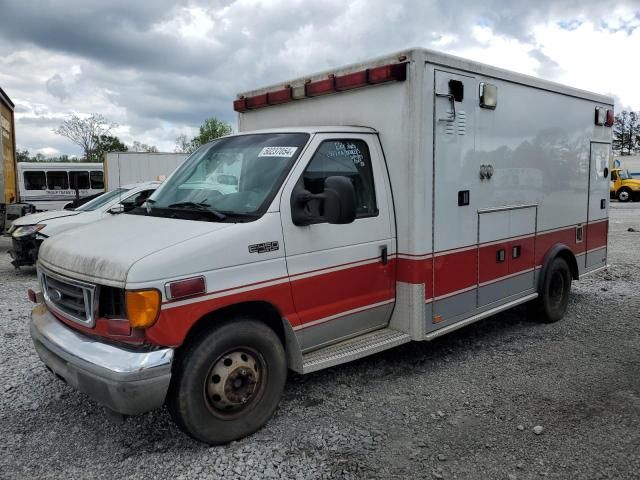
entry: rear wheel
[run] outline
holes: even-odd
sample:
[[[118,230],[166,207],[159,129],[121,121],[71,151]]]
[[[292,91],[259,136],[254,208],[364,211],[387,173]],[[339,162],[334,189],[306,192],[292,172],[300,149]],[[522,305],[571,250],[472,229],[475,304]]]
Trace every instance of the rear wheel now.
[[[631,199],[632,193],[628,188],[622,188],[617,192],[617,197],[620,202],[627,202]]]
[[[255,432],[265,424],[274,413],[285,385],[287,369],[284,349],[280,340],[273,330],[261,322],[247,318],[235,318],[205,333],[188,345],[176,361],[167,403],[170,412],[174,420],[183,431],[196,439],[209,444],[223,444],[243,437]]]
[[[551,262],[543,280],[539,297],[536,301],[535,313],[537,318],[546,323],[551,323],[560,320],[564,315],[567,309],[571,287],[572,278],[570,269],[566,261],[560,257],[556,257]]]

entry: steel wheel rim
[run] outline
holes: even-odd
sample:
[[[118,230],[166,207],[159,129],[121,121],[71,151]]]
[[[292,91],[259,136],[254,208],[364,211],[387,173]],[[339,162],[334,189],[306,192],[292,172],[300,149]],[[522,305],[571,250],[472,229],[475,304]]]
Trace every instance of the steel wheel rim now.
[[[619,200],[625,202],[623,201],[627,201],[629,198],[629,193],[625,191],[621,192],[620,192],[619,196]]]
[[[204,396],[208,409],[216,416],[228,420],[238,417],[254,406],[264,393],[267,373],[266,364],[261,354],[248,347],[240,347],[228,351],[218,357],[207,374],[204,385]]]

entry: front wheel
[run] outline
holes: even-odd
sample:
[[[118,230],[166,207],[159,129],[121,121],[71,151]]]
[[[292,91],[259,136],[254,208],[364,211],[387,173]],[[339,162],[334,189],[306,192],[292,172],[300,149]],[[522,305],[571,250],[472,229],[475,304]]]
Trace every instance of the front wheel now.
[[[563,318],[568,306],[572,277],[570,269],[566,261],[560,257],[556,257],[551,262],[543,280],[538,299],[536,300],[534,312],[537,318],[543,322],[548,323],[553,323]]]
[[[209,444],[224,444],[251,434],[263,426],[274,413],[283,391],[286,379],[287,369],[284,349],[280,340],[273,330],[263,323],[249,318],[236,318],[225,322],[203,334],[185,347],[175,364],[167,405],[174,420],[183,431],[196,439]]]

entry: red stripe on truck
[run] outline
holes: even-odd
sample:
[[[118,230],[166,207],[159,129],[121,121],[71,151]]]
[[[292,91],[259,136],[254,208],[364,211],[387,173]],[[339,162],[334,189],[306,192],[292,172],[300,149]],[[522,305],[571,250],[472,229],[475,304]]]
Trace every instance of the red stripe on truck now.
[[[425,284],[425,296],[428,301],[474,288],[479,283],[491,282],[531,270],[536,266],[541,266],[548,249],[559,242],[565,244],[577,255],[585,252],[588,244],[589,250],[606,246],[608,223],[606,219],[585,226],[584,241],[576,243],[576,225],[542,232],[535,237],[522,237],[486,243],[477,248],[470,247],[432,254],[417,255],[407,254],[391,255],[387,264],[383,265],[379,259],[370,259],[219,291],[182,301],[165,303],[158,320],[154,326],[146,330],[146,342],[168,346],[180,345],[194,324],[209,313],[234,304],[254,301],[267,302],[275,307],[294,327],[303,328],[306,324],[313,323],[351,311],[394,300],[395,296],[395,281],[413,284]],[[131,337],[125,338],[109,334],[106,319],[98,319],[94,329],[86,329],[65,318],[60,319],[80,330],[121,341],[132,341]],[[496,250],[505,250],[505,262],[496,262]],[[513,249],[516,245],[521,248],[520,257],[513,259]]]

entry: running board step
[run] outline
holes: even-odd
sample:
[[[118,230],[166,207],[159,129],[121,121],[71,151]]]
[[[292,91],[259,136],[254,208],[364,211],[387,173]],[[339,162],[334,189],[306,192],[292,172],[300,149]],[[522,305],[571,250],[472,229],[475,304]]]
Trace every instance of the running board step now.
[[[305,374],[334,366],[368,356],[400,345],[408,342],[412,339],[408,334],[389,328],[384,328],[326,347],[311,352],[307,354],[303,355],[303,373]]]

